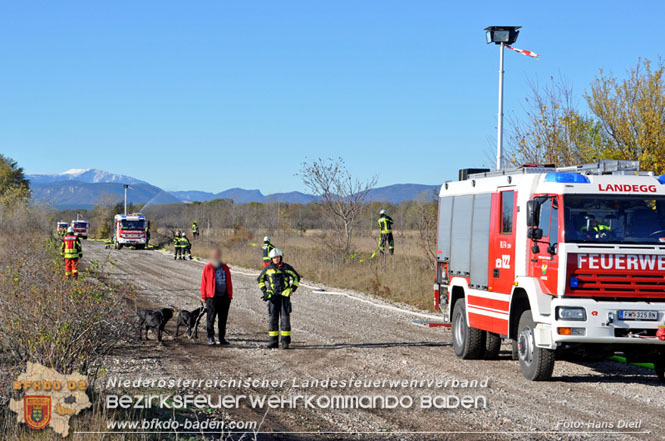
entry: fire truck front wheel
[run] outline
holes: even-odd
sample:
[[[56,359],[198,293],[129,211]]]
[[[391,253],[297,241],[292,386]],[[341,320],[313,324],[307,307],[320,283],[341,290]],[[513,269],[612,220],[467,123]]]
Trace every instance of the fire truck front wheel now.
[[[463,297],[455,303],[452,322],[453,346],[455,353],[459,358],[466,359],[477,359],[483,354],[485,342],[483,338],[483,331],[469,327],[466,318],[466,311]]]
[[[518,326],[517,345],[520,367],[524,376],[528,379],[534,381],[547,381],[551,378],[555,361],[555,351],[548,349],[540,348],[535,345],[535,340],[534,336],[535,328],[535,324],[530,310],[525,310],[521,315]]]

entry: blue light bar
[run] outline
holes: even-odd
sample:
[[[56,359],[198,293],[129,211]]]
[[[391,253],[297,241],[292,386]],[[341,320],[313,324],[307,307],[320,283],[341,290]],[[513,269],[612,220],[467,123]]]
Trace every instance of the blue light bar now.
[[[572,288],[578,288],[579,284],[579,279],[575,277],[571,277],[569,280],[570,286]]]
[[[563,172],[551,172],[546,174],[544,181],[546,182],[567,183],[590,183],[589,178],[579,173]]]
[[[661,184],[665,184],[665,174],[663,175],[662,175],[657,178],[658,180]]]

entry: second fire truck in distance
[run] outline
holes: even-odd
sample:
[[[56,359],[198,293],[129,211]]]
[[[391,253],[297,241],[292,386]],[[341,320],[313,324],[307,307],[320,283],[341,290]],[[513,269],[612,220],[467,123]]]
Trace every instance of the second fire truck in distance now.
[[[89,222],[85,220],[72,220],[71,222],[71,226],[72,226],[76,235],[84,239],[87,239],[89,231]]]
[[[138,249],[144,249],[147,242],[146,228],[147,222],[144,216],[140,213],[125,215],[115,215],[114,220],[113,242],[115,249],[120,249],[124,246],[133,246]]]
[[[440,191],[437,242],[435,305],[451,325],[454,351],[462,359],[497,358],[503,338],[513,342],[513,357],[519,361],[523,375],[530,380],[549,380],[558,356],[600,360],[619,352],[632,362],[654,362],[658,376],[663,382],[665,366],[665,177],[642,171],[637,161],[601,161],[596,164],[562,168],[535,165],[467,175],[460,173],[461,181],[444,183]]]

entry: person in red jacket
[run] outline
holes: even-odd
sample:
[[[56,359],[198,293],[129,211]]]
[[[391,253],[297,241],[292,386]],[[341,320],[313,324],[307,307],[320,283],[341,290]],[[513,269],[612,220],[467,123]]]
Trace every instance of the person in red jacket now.
[[[201,286],[201,299],[205,304],[207,311],[207,325],[208,345],[215,345],[215,334],[214,330],[215,318],[218,318],[218,341],[220,345],[228,345],[229,343],[225,338],[227,319],[230,305],[233,295],[233,289],[230,270],[227,265],[221,261],[221,249],[215,248],[211,251],[209,263],[205,265],[202,273]]]

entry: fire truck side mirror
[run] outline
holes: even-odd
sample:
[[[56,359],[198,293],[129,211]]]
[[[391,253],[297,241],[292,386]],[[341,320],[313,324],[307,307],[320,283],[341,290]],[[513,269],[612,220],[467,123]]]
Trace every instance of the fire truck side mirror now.
[[[529,227],[533,227],[537,226],[538,222],[538,214],[537,216],[538,207],[535,200],[527,201],[526,209],[527,225]]]
[[[527,231],[527,237],[530,239],[534,240],[538,240],[542,239],[543,235],[543,231],[542,229],[533,227],[534,228],[529,228]]]

